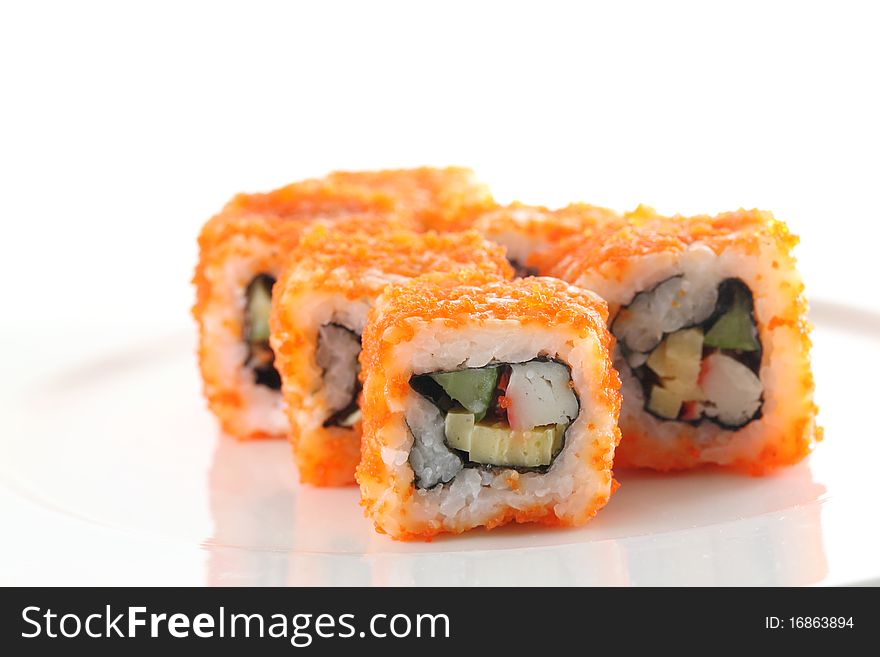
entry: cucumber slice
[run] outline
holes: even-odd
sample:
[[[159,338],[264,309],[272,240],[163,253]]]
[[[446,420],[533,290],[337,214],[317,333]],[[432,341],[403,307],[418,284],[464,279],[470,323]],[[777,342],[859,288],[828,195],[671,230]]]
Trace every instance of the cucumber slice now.
[[[260,275],[250,284],[247,290],[246,313],[245,323],[246,340],[252,344],[268,341],[270,332],[269,319],[271,312],[271,290],[275,280],[265,275]]]
[[[484,368],[474,368],[451,372],[439,372],[428,375],[454,400],[461,404],[464,408],[475,416],[475,421],[480,421],[485,415],[489,407],[498,379],[498,367],[486,367]]]
[[[730,309],[722,315],[705,335],[704,344],[709,347],[724,349],[747,351],[757,351],[760,347],[755,335],[756,331],[751,314],[751,306],[745,292],[736,288]]]

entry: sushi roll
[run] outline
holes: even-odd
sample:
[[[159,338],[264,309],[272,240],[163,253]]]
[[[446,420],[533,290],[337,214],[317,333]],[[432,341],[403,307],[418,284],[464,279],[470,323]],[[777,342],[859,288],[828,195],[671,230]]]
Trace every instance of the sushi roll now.
[[[500,246],[489,243],[475,231],[441,234],[433,232],[393,231],[379,235],[336,231],[321,224],[307,233],[290,256],[290,263],[276,285],[271,322],[271,344],[282,383],[295,461],[302,482],[320,486],[353,485],[355,468],[360,455],[361,426],[359,364],[361,337],[369,309],[388,284],[405,282],[426,272],[456,272],[470,270],[489,280],[513,275]]]
[[[711,217],[662,217],[645,207],[629,215],[626,225],[593,239],[570,239],[549,256],[556,264],[553,274],[599,293],[610,305],[610,329],[617,340],[614,363],[620,372],[624,399],[620,422],[623,437],[615,465],[667,470],[689,468],[707,463],[736,467],[757,474],[802,460],[822,434],[817,428],[806,299],[792,251],[798,239],[768,212],[742,210]]]
[[[422,230],[434,230],[440,232],[452,232],[470,229],[476,217],[496,207],[488,187],[479,181],[472,170],[464,167],[451,167],[441,168],[422,167],[409,169],[375,171],[335,172],[327,178],[333,184],[365,188],[397,198],[407,199],[409,205],[415,209],[414,213]]]
[[[345,224],[352,229],[380,231],[392,228],[421,229],[430,217],[448,212],[462,214],[472,201],[482,203],[487,192],[463,170],[409,170],[332,174],[324,179],[301,181],[268,193],[239,194],[204,226],[199,237],[200,256],[194,278],[197,296],[193,312],[199,327],[199,362],[209,407],[226,433],[241,439],[285,436],[288,428],[280,393],[280,381],[269,342],[268,316],[274,283],[278,278],[284,258],[298,242],[300,235],[315,221]]]
[[[488,283],[474,276],[451,279],[432,274],[404,286],[389,286],[371,313],[363,335],[362,365],[364,433],[357,475],[366,512],[378,530],[398,539],[427,539],[442,532],[457,533],[479,526],[493,528],[512,521],[565,525],[581,525],[606,504],[613,490],[612,463],[618,437],[619,379],[611,363],[612,340],[606,328],[607,306],[598,296],[555,279],[534,277]]]
[[[505,246],[508,258],[518,277],[540,274],[547,267],[543,262],[542,255],[566,238],[592,232],[596,230],[621,221],[621,216],[609,209],[583,204],[573,204],[561,209],[551,210],[544,207],[514,203],[484,212],[474,221],[474,228],[481,232],[489,239]]]

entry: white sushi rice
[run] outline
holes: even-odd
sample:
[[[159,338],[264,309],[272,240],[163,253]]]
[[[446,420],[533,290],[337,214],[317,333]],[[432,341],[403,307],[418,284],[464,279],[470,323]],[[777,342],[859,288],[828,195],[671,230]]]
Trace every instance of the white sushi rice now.
[[[419,465],[434,457],[432,473],[438,478],[460,468],[449,483],[428,489],[416,487],[407,504],[408,522],[439,524],[453,531],[478,525],[507,508],[526,510],[537,504],[549,504],[558,517],[577,515],[609,482],[585,466],[578,453],[589,448],[596,436],[606,437],[612,434],[615,424],[607,409],[599,409],[589,402],[601,393],[601,383],[586,374],[601,357],[599,345],[592,339],[575,339],[569,332],[522,325],[515,320],[486,320],[479,326],[461,329],[452,328],[435,319],[430,326],[422,326],[412,341],[399,344],[394,351],[394,361],[407,364],[406,370],[413,374],[481,367],[491,363],[523,363],[539,357],[553,358],[570,365],[573,389],[580,401],[579,412],[567,431],[563,448],[545,473],[532,472],[522,473],[502,468],[492,471],[464,468],[444,459],[440,444],[443,440],[442,416],[436,407],[412,389],[404,399],[389,397],[390,411],[404,413],[409,426],[405,432],[386,434],[389,441],[396,437],[396,443],[387,443],[380,454],[399,481],[412,483],[415,479],[411,458]],[[415,450],[413,432],[426,429],[430,440],[430,454],[423,445]],[[390,487],[384,494],[389,504],[395,504],[395,491]]]
[[[771,331],[766,326],[775,315],[791,314],[790,304],[797,303],[792,291],[800,289],[801,281],[793,262],[787,255],[779,253],[774,244],[762,244],[758,253],[747,253],[731,247],[717,254],[705,245],[695,243],[679,255],[666,252],[632,259],[626,277],[612,275],[604,276],[601,270],[590,272],[578,278],[576,284],[593,290],[609,302],[612,326],[619,308],[630,304],[639,292],[649,290],[674,277],[693,282],[697,291],[717,286],[727,278],[740,278],[752,292],[762,351],[759,379],[763,392],[762,417],[736,430],[725,429],[710,421],[704,421],[695,426],[660,419],[645,411],[645,400],[641,384],[631,370],[642,362],[627,363],[618,343],[613,360],[621,376],[623,400],[620,422],[626,436],[627,427],[638,427],[640,434],[650,438],[656,451],[678,451],[683,432],[697,449],[702,462],[725,464],[744,458],[756,458],[768,441],[783,433],[795,419],[804,415],[803,406],[812,402],[800,395],[803,358],[801,337],[796,327],[780,326]],[[742,384],[751,392],[734,393],[744,399],[750,394],[754,397],[754,382]],[[705,306],[698,303],[690,307],[701,307],[694,315],[705,313]],[[732,395],[729,390],[724,396],[718,391],[711,391],[718,398]]]
[[[529,234],[523,230],[522,226],[532,222],[540,223],[547,221],[546,212],[540,209],[523,206],[513,210],[505,222],[495,221],[493,215],[489,214],[477,220],[474,227],[485,235],[488,239],[505,247],[507,258],[524,266],[530,256],[543,251],[550,247],[552,243],[534,234]]]
[[[620,353],[623,346],[632,351],[627,355],[627,363],[619,366],[627,369],[640,367],[667,334],[705,321],[711,316],[717,304],[719,286],[723,280],[730,277],[718,268],[718,260],[713,252],[704,246],[696,245],[682,256],[676,274],[647,290],[639,292],[611,323],[611,330],[619,341],[617,349]],[[760,380],[749,368],[728,356],[717,353],[706,358],[705,398],[699,404],[702,414],[729,426],[738,426],[748,421],[760,407],[763,388]],[[631,376],[624,390],[625,397],[630,387],[642,385]],[[625,400],[628,412],[632,410]]]
[[[700,245],[685,254],[681,262],[681,273],[665,280],[650,289],[639,292],[611,323],[611,329],[621,345],[626,348],[626,360],[630,368],[635,369],[645,364],[650,354],[666,336],[683,328],[701,324],[713,314],[718,301],[718,293],[723,277],[712,267],[716,260],[713,254]],[[705,377],[701,386],[704,396],[699,405],[701,415],[715,419],[728,426],[739,426],[750,420],[760,407],[763,387],[759,378],[748,367],[728,356],[716,352],[705,359]]]
[[[329,363],[319,363],[318,344],[318,332],[329,325],[336,324],[358,335],[362,334],[371,303],[369,299],[348,299],[344,294],[310,291],[289,302],[299,310],[298,315],[301,319],[300,329],[308,335],[313,335],[316,348],[311,358],[299,364],[301,370],[313,384],[309,394],[303,394],[297,407],[289,409],[291,422],[295,422],[300,432],[305,435],[320,430],[327,419],[335,411],[345,407],[350,400],[351,368],[354,352],[360,352],[360,342],[346,341],[345,352],[332,360],[338,366],[331,371],[324,368]],[[285,336],[272,334],[272,344],[277,344],[284,340]]]
[[[235,389],[243,399],[235,421],[241,434],[259,433],[284,437],[288,432],[289,424],[281,392],[255,382],[253,371],[245,365],[249,348],[243,340],[242,330],[246,303],[246,288],[256,275],[265,274],[277,279],[281,273],[273,264],[282,260],[278,245],[247,237],[235,236],[230,239],[227,247],[233,255],[225,259],[222,264],[209,267],[204,274],[210,279],[214,292],[203,319],[206,342],[211,343],[209,368],[221,374],[211,386]],[[351,300],[340,294],[317,293],[300,300],[301,318],[315,337],[324,324],[337,324],[361,335],[372,300]],[[293,412],[304,427],[320,427],[342,395],[337,390],[342,384],[335,383],[328,388],[323,387]],[[316,381],[323,381],[323,371],[316,357],[302,365],[313,373]],[[403,281],[402,278],[367,272],[365,280],[377,279],[383,283]]]
[[[234,423],[240,435],[259,434],[283,436],[287,431],[287,421],[280,392],[255,382],[253,370],[245,366],[249,347],[244,343],[242,331],[246,300],[245,290],[255,276],[263,273],[277,278],[279,272],[267,263],[278,262],[277,247],[258,239],[236,236],[229,240],[228,248],[234,254],[219,264],[212,264],[203,272],[211,283],[212,295],[202,317],[205,366],[212,374],[206,384],[212,392],[233,389],[244,399]]]

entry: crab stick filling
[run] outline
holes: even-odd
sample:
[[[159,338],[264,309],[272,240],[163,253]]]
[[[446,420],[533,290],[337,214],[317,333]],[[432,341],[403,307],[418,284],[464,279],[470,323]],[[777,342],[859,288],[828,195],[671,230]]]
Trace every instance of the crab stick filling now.
[[[716,285],[690,281],[679,276],[666,280],[652,289],[638,294],[628,306],[622,309],[611,327],[626,360],[643,388],[646,411],[664,420],[698,423],[707,419],[727,428],[736,429],[759,417],[763,401],[763,385],[759,377],[762,350],[757,331],[752,292],[743,281],[729,277]]]

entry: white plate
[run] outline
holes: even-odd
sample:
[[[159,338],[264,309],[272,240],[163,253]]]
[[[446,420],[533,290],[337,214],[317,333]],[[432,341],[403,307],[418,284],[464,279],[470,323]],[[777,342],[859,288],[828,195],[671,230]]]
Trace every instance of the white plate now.
[[[710,469],[675,475],[628,471],[615,473],[622,485],[605,509],[586,527],[566,531],[524,526],[438,539],[430,543],[399,543],[376,533],[360,511],[357,489],[316,489],[298,485],[284,441],[241,443],[219,435],[201,399],[191,331],[112,348],[110,336],[72,337],[39,345],[44,356],[33,365],[37,344],[18,341],[4,378],[11,389],[4,396],[3,424],[10,428],[0,438],[0,511],[4,520],[0,581],[7,584],[489,585],[493,584],[778,585],[876,583],[880,577],[880,532],[877,521],[880,451],[875,389],[853,381],[873,381],[880,371],[880,315],[847,306],[816,302],[814,366],[826,439],[806,462],[761,479]],[[59,370],[55,353],[79,355],[79,364]]]

